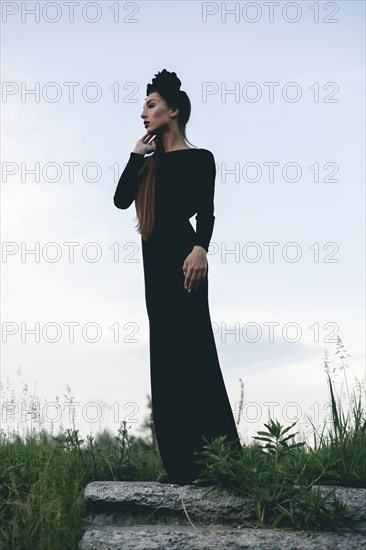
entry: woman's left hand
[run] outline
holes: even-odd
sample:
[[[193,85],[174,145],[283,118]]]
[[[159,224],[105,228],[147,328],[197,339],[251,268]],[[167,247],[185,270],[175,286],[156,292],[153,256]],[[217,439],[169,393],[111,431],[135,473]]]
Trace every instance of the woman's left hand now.
[[[203,282],[206,276],[207,270],[207,251],[202,247],[197,245],[193,247],[192,252],[187,256],[184,262],[183,267],[183,271],[185,278],[184,284],[184,288],[190,293],[192,291],[192,287],[195,291],[199,284]]]

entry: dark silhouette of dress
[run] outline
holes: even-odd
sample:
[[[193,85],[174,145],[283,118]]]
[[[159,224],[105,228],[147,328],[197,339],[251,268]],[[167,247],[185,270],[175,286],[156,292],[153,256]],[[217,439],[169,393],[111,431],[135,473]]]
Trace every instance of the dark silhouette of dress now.
[[[216,168],[213,154],[208,149],[181,149],[168,152],[156,152],[155,208],[155,221],[153,231],[147,242],[141,238],[144,270],[145,295],[150,331],[150,364],[152,411],[157,441],[162,461],[172,483],[188,484],[198,477],[201,468],[195,462],[199,457],[193,453],[204,448],[203,434],[209,439],[226,434],[235,448],[241,448],[233,415],[221,371],[211,324],[208,300],[208,269],[204,281],[190,293],[184,289],[183,263],[196,244],[208,249],[214,226],[214,195]],[[119,180],[114,197],[115,207],[127,209],[134,200],[138,182],[138,171],[149,157],[131,151],[129,160]],[[196,213],[196,232],[188,220]]]

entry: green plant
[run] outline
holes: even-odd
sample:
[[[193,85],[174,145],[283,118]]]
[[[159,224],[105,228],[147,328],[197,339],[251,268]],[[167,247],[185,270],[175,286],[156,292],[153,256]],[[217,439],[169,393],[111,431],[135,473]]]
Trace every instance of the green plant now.
[[[257,526],[268,522],[272,527],[283,526],[306,529],[320,527],[336,528],[348,524],[351,517],[344,505],[337,500],[334,494],[323,495],[318,491],[314,493],[312,487],[320,478],[313,479],[310,483],[305,481],[306,460],[299,471],[298,454],[302,452],[305,442],[295,442],[296,433],[289,433],[296,423],[285,428],[277,421],[270,419],[266,425],[267,431],[259,431],[255,439],[264,443],[263,445],[242,448],[242,451],[232,449],[232,442],[228,442],[225,435],[209,442],[205,437],[204,450],[196,453],[198,457],[197,463],[201,464],[202,472],[195,482],[209,481],[219,488],[232,489],[252,499],[258,522]]]

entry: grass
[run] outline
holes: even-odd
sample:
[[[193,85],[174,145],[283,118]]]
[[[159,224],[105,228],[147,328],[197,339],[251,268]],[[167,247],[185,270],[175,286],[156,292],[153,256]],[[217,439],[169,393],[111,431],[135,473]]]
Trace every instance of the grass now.
[[[334,382],[335,371],[329,367],[330,361],[325,361],[326,380],[328,384],[331,415],[330,420],[319,429],[309,420],[312,430],[311,442],[298,441],[294,423],[284,428],[277,420],[269,419],[264,430],[259,431],[252,444],[244,446],[242,452],[233,451],[225,436],[206,442],[204,451],[196,457],[201,466],[200,480],[211,480],[217,488],[233,489],[251,497],[256,514],[256,525],[288,526],[296,528],[337,528],[347,524],[350,518],[346,509],[331,493],[326,496],[313,489],[314,484],[324,484],[366,487],[366,420],[362,400],[364,393],[359,383],[350,392],[346,372],[346,353],[339,339],[337,352],[342,364],[339,370],[343,378],[339,392]],[[86,485],[93,480],[154,480],[164,469],[158,452],[151,419],[145,420],[145,426],[151,429],[152,439],[130,436],[127,424],[122,421],[116,437],[105,431],[94,437],[90,435],[83,439],[77,429],[63,429],[56,435],[47,432],[40,426],[23,437],[15,430],[11,435],[0,432],[0,547],[6,549],[76,549],[84,529],[84,514],[83,492]],[[35,410],[35,397],[29,396],[31,400],[27,410]]]
[[[257,525],[268,524],[273,527],[282,526],[305,529],[318,528],[337,529],[352,524],[352,518],[346,507],[335,497],[335,488],[326,495],[321,493],[320,489],[314,490],[316,484],[366,488],[366,417],[363,401],[365,394],[359,382],[350,393],[346,372],[346,359],[348,355],[338,336],[336,353],[342,362],[338,370],[343,377],[338,393],[332,376],[338,369],[330,369],[330,362],[326,356],[324,363],[329,392],[330,422],[324,422],[321,432],[308,418],[313,430],[312,444],[305,441],[296,441],[297,432],[291,434],[296,422],[285,428],[277,421],[270,418],[265,425],[267,431],[259,431],[254,444],[243,447],[242,451],[233,450],[230,442],[223,436],[213,441],[206,440],[203,452],[197,454],[202,473],[196,482],[210,481],[218,488],[232,489],[252,499],[257,518]]]
[[[92,480],[154,480],[158,472],[163,470],[160,458],[150,444],[142,439],[129,436],[126,424],[122,423],[117,437],[113,439],[107,431],[95,438],[88,436],[86,441],[79,436],[79,431],[69,429],[55,437],[44,432],[26,437],[23,441],[18,435],[12,440],[2,439],[0,446],[1,481],[0,492],[0,548],[55,549],[76,548],[83,531],[83,492],[86,485]]]

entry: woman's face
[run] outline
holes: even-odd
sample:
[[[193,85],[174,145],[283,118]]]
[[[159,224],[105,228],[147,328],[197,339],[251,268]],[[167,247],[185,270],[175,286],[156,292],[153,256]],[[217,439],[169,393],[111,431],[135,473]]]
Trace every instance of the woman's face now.
[[[169,126],[172,122],[171,113],[176,110],[169,108],[166,102],[158,92],[153,92],[145,99],[144,107],[141,116],[144,122],[145,126],[147,132],[152,135],[156,134],[163,129]]]

